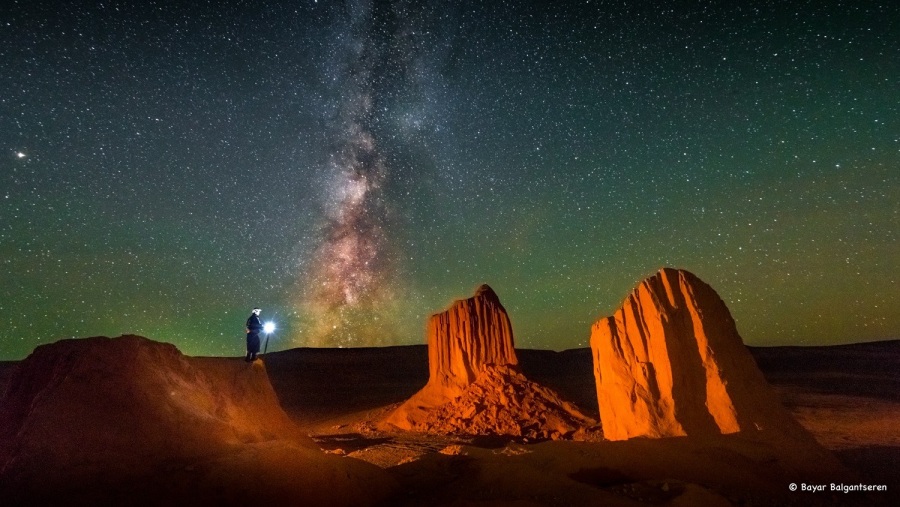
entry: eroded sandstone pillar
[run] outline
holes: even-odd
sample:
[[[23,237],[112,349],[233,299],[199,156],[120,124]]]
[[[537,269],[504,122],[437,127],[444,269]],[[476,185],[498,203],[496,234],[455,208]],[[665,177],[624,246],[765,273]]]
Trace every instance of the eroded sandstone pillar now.
[[[728,308],[712,288],[687,271],[664,268],[655,275],[641,282],[625,300],[614,316],[602,318],[592,326],[591,345],[600,414],[606,439],[619,440],[640,436],[653,437],[723,433],[768,427],[787,417],[742,341]]]

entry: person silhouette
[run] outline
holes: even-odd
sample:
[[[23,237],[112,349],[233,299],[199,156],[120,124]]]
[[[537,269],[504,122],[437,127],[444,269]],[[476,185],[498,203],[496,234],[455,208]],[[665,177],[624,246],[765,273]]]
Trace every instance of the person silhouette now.
[[[252,362],[256,359],[260,349],[260,340],[259,333],[264,328],[259,318],[262,309],[259,308],[254,308],[246,323],[246,343],[247,353],[245,359],[248,362]]]

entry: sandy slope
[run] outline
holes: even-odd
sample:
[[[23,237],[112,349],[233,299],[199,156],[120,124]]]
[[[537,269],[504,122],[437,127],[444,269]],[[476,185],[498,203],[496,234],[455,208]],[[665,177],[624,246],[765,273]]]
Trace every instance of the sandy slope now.
[[[389,474],[365,462],[326,455],[280,408],[263,363],[248,364],[238,359],[185,357],[173,346],[132,335],[113,339],[101,337],[62,341],[40,347],[11,371],[0,398],[0,500],[11,505],[157,505],[190,504],[243,505],[252,500],[271,505],[293,505],[299,497],[313,505],[363,505],[377,502],[395,488]]]

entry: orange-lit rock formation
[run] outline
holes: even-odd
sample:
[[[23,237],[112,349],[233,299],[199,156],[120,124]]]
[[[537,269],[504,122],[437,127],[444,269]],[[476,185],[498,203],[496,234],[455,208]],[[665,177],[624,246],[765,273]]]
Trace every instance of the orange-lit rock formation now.
[[[464,388],[473,382],[486,365],[514,365],[518,363],[515,353],[512,327],[506,311],[495,292],[487,285],[481,285],[473,297],[456,301],[447,311],[430,316],[427,329],[429,357],[429,386],[449,397],[459,396]]]
[[[102,337],[61,341],[39,347],[15,368],[5,392],[0,397],[0,496],[11,505],[21,501],[37,505],[63,504],[82,505],[129,503],[157,505],[194,504],[194,500],[224,497],[217,504],[245,503],[251,499],[284,504],[284,500],[301,494],[325,504],[358,505],[372,495],[358,486],[381,475],[377,469],[352,459],[343,461],[324,454],[289,418],[280,406],[262,362],[249,364],[237,359],[184,357],[175,346],[136,336]],[[292,476],[289,488],[279,486],[261,491],[249,486],[272,480],[278,474]],[[327,477],[338,482],[325,486],[316,486]],[[381,485],[376,496],[386,493]]]
[[[556,439],[567,437],[580,439],[599,438],[596,421],[585,415],[573,404],[564,400],[554,391],[529,380],[513,366],[492,366],[484,369],[474,382],[466,387],[459,396],[425,413],[416,423],[414,430],[437,434],[503,435],[535,439]]]
[[[384,424],[402,429],[443,434],[497,434],[538,438],[555,438],[572,434],[582,428],[597,425],[595,421],[584,415],[573,405],[560,399],[553,391],[529,381],[518,371],[511,323],[498,297],[488,285],[482,285],[471,298],[456,301],[447,311],[431,316],[427,328],[429,367],[429,379],[426,386],[389,415]]]
[[[234,368],[220,361],[206,361],[205,367],[196,367],[205,360],[185,357],[173,345],[154,342],[135,335],[113,339],[100,337],[80,340],[66,340],[39,347],[19,365],[18,375],[14,376],[2,401],[4,407],[0,414],[0,437],[13,445],[2,447],[5,469],[19,467],[40,457],[42,466],[68,467],[73,464],[113,462],[138,467],[157,457],[182,458],[202,455],[228,444],[248,443],[283,438],[315,445],[297,429],[281,409],[261,362],[251,366],[234,361]],[[57,424],[62,416],[66,424]]]
[[[750,429],[769,429],[782,425],[795,425],[778,402],[742,341],[728,308],[712,288],[687,271],[664,268],[658,274],[641,282],[625,300],[614,316],[600,319],[593,325],[590,342],[594,361],[594,370],[601,419],[605,438],[620,440],[639,436],[656,437],[737,432]]]

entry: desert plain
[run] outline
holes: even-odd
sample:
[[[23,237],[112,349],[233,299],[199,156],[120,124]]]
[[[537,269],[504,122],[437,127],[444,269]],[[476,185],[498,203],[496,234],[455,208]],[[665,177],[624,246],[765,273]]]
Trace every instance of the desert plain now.
[[[725,423],[706,394],[707,416],[690,415],[679,391],[683,369],[666,373],[661,362],[635,362],[651,381],[649,391],[641,389],[639,377],[620,418],[647,435],[611,438],[600,405],[610,375],[598,376],[596,337],[590,347],[560,351],[512,349],[511,327],[486,310],[480,292],[432,320],[428,345],[344,349],[298,348],[269,353],[251,364],[238,357],[186,357],[171,345],[136,336],[66,340],[39,347],[24,361],[0,363],[0,494],[10,505],[553,505],[670,506],[787,505],[896,505],[900,497],[900,341],[805,347],[743,347],[739,350],[762,375],[748,400],[759,400],[765,411],[747,416],[739,394],[732,394],[734,421]],[[726,375],[735,362],[719,354],[716,389],[730,394],[744,379]],[[696,327],[693,339],[720,332],[709,324],[715,313],[708,304],[693,316],[705,321],[706,331]],[[680,299],[665,285],[676,308],[691,305]],[[659,319],[671,332],[672,315]]]

